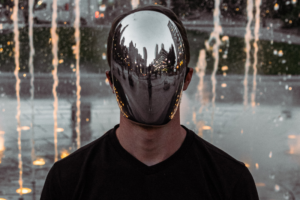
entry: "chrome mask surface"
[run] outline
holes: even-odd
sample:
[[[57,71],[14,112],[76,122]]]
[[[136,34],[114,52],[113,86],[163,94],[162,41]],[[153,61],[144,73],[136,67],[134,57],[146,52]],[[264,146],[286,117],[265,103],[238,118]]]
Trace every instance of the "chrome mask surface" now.
[[[180,33],[176,25],[166,16],[160,13],[153,11],[140,11],[129,15],[122,20],[117,26],[114,33],[111,56],[111,76],[117,101],[123,116],[131,120],[142,124],[151,125],[163,125],[168,123],[174,116],[178,108],[181,98],[186,70],[185,47]]]

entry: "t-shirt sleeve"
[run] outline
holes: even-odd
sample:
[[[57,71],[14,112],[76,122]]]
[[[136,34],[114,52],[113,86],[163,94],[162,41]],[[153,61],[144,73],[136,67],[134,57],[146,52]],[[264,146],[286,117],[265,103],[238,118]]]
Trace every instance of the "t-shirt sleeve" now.
[[[237,182],[233,191],[232,200],[242,200],[240,199],[247,200],[259,200],[259,199],[255,183],[253,178],[249,170],[245,166],[245,169],[241,176]]]
[[[62,194],[59,171],[57,164],[54,164],[50,170],[47,176],[42,192],[40,200],[56,200],[63,199]]]

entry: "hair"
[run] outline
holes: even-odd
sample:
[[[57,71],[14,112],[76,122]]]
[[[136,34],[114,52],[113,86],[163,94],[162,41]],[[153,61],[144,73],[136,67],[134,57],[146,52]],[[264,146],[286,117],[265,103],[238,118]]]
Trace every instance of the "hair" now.
[[[116,27],[122,19],[123,19],[127,16],[133,13],[141,11],[155,11],[163,14],[170,18],[175,24],[179,30],[181,34],[184,44],[185,48],[186,62],[188,66],[188,64],[190,60],[190,51],[189,44],[186,31],[181,21],[172,10],[169,9],[162,6],[157,5],[153,6],[146,6],[138,8],[118,16],[114,20],[111,26],[111,27],[107,41],[107,58],[109,66],[111,67],[111,59],[110,61],[111,54],[112,42],[114,34]]]

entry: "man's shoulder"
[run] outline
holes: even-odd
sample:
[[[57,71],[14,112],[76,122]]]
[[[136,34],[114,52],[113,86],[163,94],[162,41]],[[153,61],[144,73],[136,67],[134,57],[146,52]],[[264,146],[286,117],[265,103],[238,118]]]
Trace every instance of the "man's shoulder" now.
[[[238,184],[244,184],[245,181],[251,180],[253,185],[253,179],[248,169],[243,162],[236,159],[224,151],[195,134],[194,135],[193,151],[192,153],[196,158],[195,162],[202,168],[204,176],[209,180],[213,180],[216,185],[220,185],[228,192],[224,192],[228,195],[228,199],[232,199],[231,196],[234,192]]]
[[[113,130],[114,129],[110,129],[100,137],[97,139],[83,146],[72,153],[66,157],[56,162],[56,166],[60,168],[68,169],[69,167],[73,166],[78,166],[89,160],[90,163],[92,161],[91,160],[95,159],[99,156],[96,154],[101,154],[102,150],[106,147],[109,139],[109,135]]]
[[[192,131],[193,132],[195,136],[194,145],[194,153],[202,157],[202,159],[205,159],[207,163],[214,164],[225,170],[225,168],[230,169],[234,168],[241,172],[246,170],[246,167],[244,163],[236,159],[235,158],[219,148],[209,142],[197,135]]]

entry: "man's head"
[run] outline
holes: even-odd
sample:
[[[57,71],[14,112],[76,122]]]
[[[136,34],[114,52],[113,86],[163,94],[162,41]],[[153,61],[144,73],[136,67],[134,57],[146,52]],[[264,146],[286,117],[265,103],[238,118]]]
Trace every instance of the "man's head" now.
[[[130,14],[141,11],[153,11],[161,13],[165,15],[172,20],[172,21],[177,27],[182,37],[185,48],[186,60],[187,65],[189,64],[190,58],[190,51],[189,44],[187,36],[186,31],[181,21],[172,10],[166,8],[162,6],[144,6],[146,7],[141,7],[133,10],[131,11],[118,16],[114,20],[111,27],[107,41],[107,57],[110,58],[111,56],[111,50],[112,46],[109,44],[112,44],[113,36],[116,28],[120,21]],[[111,67],[111,61],[109,58],[108,61],[109,67]]]
[[[189,46],[185,30],[181,22],[172,11],[160,6],[148,6],[130,12],[120,16],[114,21],[110,31],[107,46],[107,52],[110,68],[109,77],[116,95],[117,101],[123,116],[135,122],[146,125],[163,125],[168,123],[174,116],[179,106],[183,88],[185,84],[186,75],[188,70],[187,66],[189,61]]]

